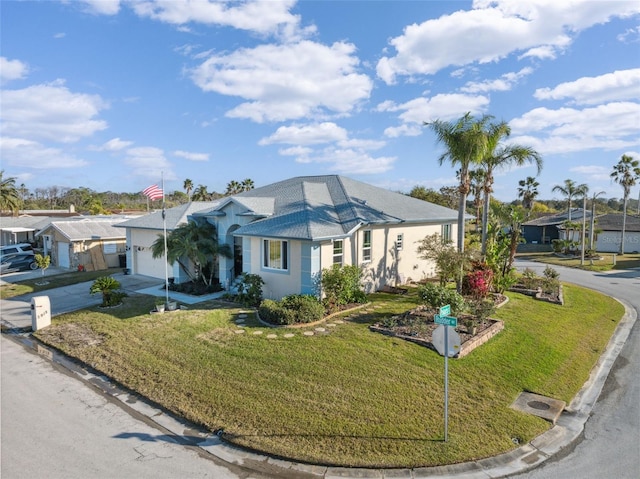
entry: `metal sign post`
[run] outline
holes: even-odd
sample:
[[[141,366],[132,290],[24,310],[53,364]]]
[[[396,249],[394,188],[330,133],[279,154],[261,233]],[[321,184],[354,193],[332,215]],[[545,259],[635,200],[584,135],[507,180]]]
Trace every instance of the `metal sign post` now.
[[[448,442],[448,358],[450,353],[449,348],[449,337],[448,339],[449,326],[453,327],[457,326],[457,318],[448,316],[451,312],[450,305],[445,305],[440,308],[439,313],[435,315],[434,320],[435,324],[440,324],[444,326],[444,442]]]

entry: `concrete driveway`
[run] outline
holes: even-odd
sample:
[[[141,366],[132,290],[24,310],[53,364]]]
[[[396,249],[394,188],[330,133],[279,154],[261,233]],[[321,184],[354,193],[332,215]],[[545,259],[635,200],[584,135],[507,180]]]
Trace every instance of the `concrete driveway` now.
[[[48,296],[51,306],[52,316],[58,315],[100,304],[102,299],[100,294],[92,295],[89,292],[93,280],[71,285],[8,299],[0,301],[0,323],[3,327],[21,329],[31,329],[31,299],[35,296]],[[151,288],[161,288],[164,282],[158,279],[140,275],[125,275],[121,273],[110,274],[115,279],[121,283],[121,289],[128,293],[132,293]],[[14,282],[41,277],[41,271],[29,271],[2,276],[2,282]],[[57,272],[47,270],[47,276],[52,276]],[[69,272],[65,270],[61,272]]]

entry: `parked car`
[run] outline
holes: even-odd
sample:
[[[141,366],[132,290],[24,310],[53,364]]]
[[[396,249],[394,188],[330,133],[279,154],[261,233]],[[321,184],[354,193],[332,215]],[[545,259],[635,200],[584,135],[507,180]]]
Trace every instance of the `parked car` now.
[[[2,261],[5,256],[19,254],[27,254],[34,255],[35,253],[31,244],[27,243],[21,243],[17,244],[6,245],[0,246],[0,261]]]
[[[0,262],[0,274],[3,274],[11,272],[27,270],[36,270],[38,266],[35,260],[35,254],[21,253],[23,254],[17,254],[4,256]]]

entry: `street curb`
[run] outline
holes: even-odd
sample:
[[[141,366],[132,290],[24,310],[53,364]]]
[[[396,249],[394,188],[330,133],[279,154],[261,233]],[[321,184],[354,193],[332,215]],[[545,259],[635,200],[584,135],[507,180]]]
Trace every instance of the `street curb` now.
[[[558,419],[555,426],[535,438],[531,442],[511,451],[492,457],[470,462],[441,466],[413,468],[379,469],[335,467],[300,463],[249,451],[225,442],[218,436],[174,416],[146,399],[117,385],[107,377],[90,371],[90,367],[69,358],[59,351],[44,345],[29,333],[2,332],[7,336],[52,362],[65,368],[79,379],[92,385],[108,396],[120,401],[122,405],[135,411],[165,430],[176,436],[180,443],[192,445],[227,463],[253,470],[275,474],[294,473],[312,478],[330,479],[351,478],[373,479],[404,478],[411,479],[434,478],[496,479],[533,469],[578,441],[604,386],[605,382],[637,319],[637,311],[626,302],[614,298],[624,306],[625,312],[600,357],[592,369],[589,378]]]

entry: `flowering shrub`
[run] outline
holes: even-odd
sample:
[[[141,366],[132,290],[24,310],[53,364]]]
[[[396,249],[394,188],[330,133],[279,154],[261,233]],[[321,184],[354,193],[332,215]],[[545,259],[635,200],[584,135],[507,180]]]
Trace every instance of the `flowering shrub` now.
[[[493,273],[491,269],[487,268],[478,268],[466,274],[463,280],[462,289],[462,294],[474,297],[472,298],[480,299],[485,298],[491,290],[493,278]]]

